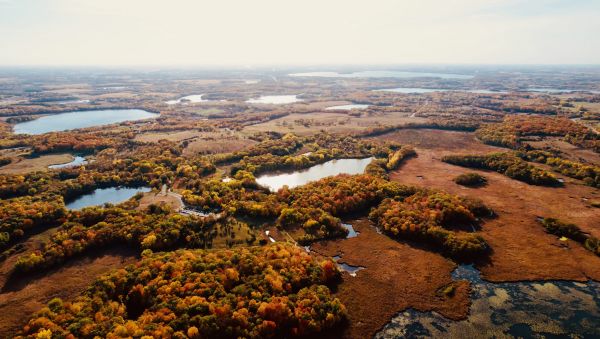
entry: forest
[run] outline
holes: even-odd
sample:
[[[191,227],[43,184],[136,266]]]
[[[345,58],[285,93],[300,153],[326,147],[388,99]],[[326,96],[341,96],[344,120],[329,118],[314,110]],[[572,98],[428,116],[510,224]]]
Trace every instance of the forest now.
[[[18,338],[75,337],[145,337],[202,338],[233,338],[308,337],[312,334],[330,330],[339,325],[345,318],[345,307],[337,298],[333,298],[327,285],[334,285],[340,273],[331,261],[317,261],[301,249],[288,245],[277,244],[269,246],[210,251],[196,250],[156,253],[146,252],[139,263],[100,277],[80,298],[65,302],[57,298],[52,300],[30,320]]]

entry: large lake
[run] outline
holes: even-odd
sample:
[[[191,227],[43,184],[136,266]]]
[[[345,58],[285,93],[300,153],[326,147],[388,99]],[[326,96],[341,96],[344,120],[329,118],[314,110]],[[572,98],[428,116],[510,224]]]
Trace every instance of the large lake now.
[[[13,129],[16,134],[41,134],[50,132],[61,131],[118,123],[128,121],[155,118],[160,115],[156,113],[152,113],[138,109],[111,109],[107,110],[76,111],[44,116],[34,120],[16,124]]]
[[[316,181],[326,177],[341,174],[362,174],[367,166],[373,158],[371,157],[362,159],[338,159],[329,161],[322,164],[316,165],[307,169],[295,171],[290,173],[276,174],[267,174],[260,176],[256,179],[257,183],[268,188],[274,192],[286,185],[291,188],[303,185],[309,182]]]
[[[246,101],[247,103],[258,104],[286,104],[298,102],[303,101],[296,96],[298,95],[272,95],[270,96],[261,96],[258,98],[253,98]]]
[[[509,92],[503,91],[498,91],[483,89],[460,90],[442,89],[421,88],[399,87],[400,88],[378,89],[373,91],[393,92],[396,93],[413,94],[417,94],[439,92],[446,92],[450,91],[455,92],[463,92],[479,94],[505,94]]]
[[[448,79],[470,79],[475,76],[470,75],[447,73],[412,72],[402,71],[362,71],[346,73],[342,73],[327,71],[322,72],[313,72],[295,73],[289,74],[289,76],[300,77],[317,77],[340,78],[406,78],[429,77]]]
[[[461,321],[451,321],[434,312],[421,312],[411,309],[402,312],[393,318],[380,332],[375,335],[376,339],[405,337],[452,338],[469,338],[484,337],[507,338],[515,337],[528,338],[600,338],[600,284],[591,281],[586,283],[566,281],[544,281],[500,283],[490,283],[481,279],[478,271],[471,266],[459,266],[452,275],[454,279],[467,280],[471,282],[471,295],[472,303],[468,318]]]
[[[85,207],[102,205],[106,203],[111,203],[116,204],[125,201],[129,199],[139,192],[148,192],[152,189],[149,187],[112,187],[108,188],[99,188],[90,193],[82,195],[66,203],[66,207],[69,209],[76,210],[81,209]]]

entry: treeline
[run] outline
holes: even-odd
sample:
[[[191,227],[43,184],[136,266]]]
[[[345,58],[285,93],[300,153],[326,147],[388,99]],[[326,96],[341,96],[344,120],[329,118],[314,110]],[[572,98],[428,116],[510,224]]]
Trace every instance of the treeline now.
[[[583,232],[577,225],[570,223],[566,223],[554,218],[543,218],[541,222],[546,231],[551,234],[561,237],[565,237],[580,243],[588,250],[597,255],[600,256],[600,239],[594,237]]]
[[[456,232],[452,228],[474,227],[477,223],[477,217],[489,217],[493,213],[480,203],[464,199],[442,192],[420,192],[402,199],[386,199],[376,208],[371,211],[369,218],[388,234],[395,238],[420,242],[432,245],[435,249],[452,258],[461,261],[472,261],[485,255],[489,248],[483,238],[475,233],[463,232]]]
[[[528,116],[508,116],[500,123],[489,124],[481,126],[476,132],[476,136],[483,142],[487,144],[515,149],[522,147],[522,138],[529,136],[550,136],[561,137],[566,141],[575,145],[593,149],[600,153],[600,136],[584,126],[566,118],[526,115]]]
[[[513,179],[525,182],[529,184],[547,186],[560,186],[561,182],[552,174],[544,170],[531,165],[525,161],[518,157],[509,153],[493,153],[486,155],[450,155],[442,157],[442,161],[455,165],[464,167],[488,170],[492,170],[505,175]]]
[[[57,298],[52,300],[31,319],[17,338],[76,337],[82,338],[101,337],[246,338],[280,338],[316,336],[339,325],[346,318],[346,309],[338,299],[332,297],[327,284],[332,284],[340,274],[331,260],[318,262],[300,248],[281,244],[267,246],[213,251],[186,250],[145,256],[139,263],[100,277],[83,295],[70,302],[65,302]]]
[[[57,226],[63,223],[66,219],[66,212],[61,196],[50,197],[40,196],[33,197],[28,196],[24,197],[6,200],[0,200],[0,251],[2,251],[33,231],[38,231]]]
[[[569,177],[581,180],[587,185],[593,187],[600,188],[600,167],[589,164],[584,164],[560,158],[555,154],[547,151],[535,150],[519,150],[516,154],[523,159],[528,161],[532,161],[549,165],[557,172]]]

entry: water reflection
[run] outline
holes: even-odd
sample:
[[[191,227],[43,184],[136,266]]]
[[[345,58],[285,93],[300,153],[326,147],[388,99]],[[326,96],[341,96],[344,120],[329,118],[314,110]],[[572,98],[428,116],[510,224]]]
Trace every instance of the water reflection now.
[[[353,226],[349,224],[342,223],[341,226],[348,230],[348,234],[346,238],[352,238],[358,236],[360,233],[354,230]]]
[[[49,132],[62,131],[123,122],[126,121],[156,118],[160,114],[152,113],[138,109],[112,109],[108,110],[76,111],[50,115],[41,117],[37,119],[16,124],[13,129],[16,134],[30,134],[35,135]]]
[[[341,174],[359,174],[363,173],[366,167],[373,159],[373,157],[361,159],[338,159],[329,161],[303,170],[295,171],[291,173],[275,174],[268,174],[260,176],[256,179],[257,183],[268,188],[274,192],[286,185],[291,188],[303,185],[309,182],[319,180],[326,177]]]
[[[111,203],[116,204],[125,201],[129,199],[139,192],[148,192],[152,189],[149,187],[112,187],[108,188],[99,188],[90,193],[82,195],[66,204],[67,209],[75,210],[90,206],[102,205],[106,203]]]

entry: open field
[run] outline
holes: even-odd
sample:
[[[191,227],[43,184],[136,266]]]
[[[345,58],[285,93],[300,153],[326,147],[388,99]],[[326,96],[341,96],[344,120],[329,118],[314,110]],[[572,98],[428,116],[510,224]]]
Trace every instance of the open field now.
[[[283,133],[294,133],[300,135],[306,135],[314,133],[315,130],[324,131],[330,133],[348,133],[360,131],[383,125],[394,125],[406,123],[418,123],[426,121],[426,119],[415,117],[411,117],[411,114],[399,112],[395,113],[387,113],[383,115],[354,117],[345,113],[313,112],[315,113],[297,114],[291,114],[287,116],[264,123],[249,126],[244,129],[245,132],[261,132],[274,130]]]
[[[464,135],[454,139],[455,132],[439,133],[436,144],[426,148],[417,148],[418,157],[410,160],[398,171],[393,174],[391,179],[403,183],[444,190],[452,193],[481,199],[497,213],[498,217],[488,221],[483,225],[482,234],[489,243],[493,250],[489,263],[484,263],[479,266],[484,278],[493,281],[505,281],[559,279],[585,281],[589,278],[600,279],[600,258],[588,252],[579,244],[569,241],[568,247],[564,247],[556,236],[546,234],[536,217],[554,217],[574,223],[595,236],[600,236],[600,209],[591,207],[586,203],[586,199],[597,199],[600,195],[599,191],[583,185],[575,180],[565,178],[566,185],[562,188],[554,188],[529,185],[509,178],[494,172],[473,170],[450,165],[440,161],[441,156],[448,154],[466,154],[481,153],[487,146],[475,143],[464,143]],[[481,188],[471,189],[456,184],[451,180],[458,175],[467,172],[478,172],[488,178],[488,185]],[[442,145],[459,145],[458,147],[450,146],[448,150],[440,151]]]
[[[13,158],[13,162],[5,166],[0,167],[0,173],[11,174],[20,174],[37,171],[46,171],[50,165],[67,163],[73,160],[75,158],[70,154],[52,154],[50,155],[43,155],[33,158],[25,158],[21,157]]]

